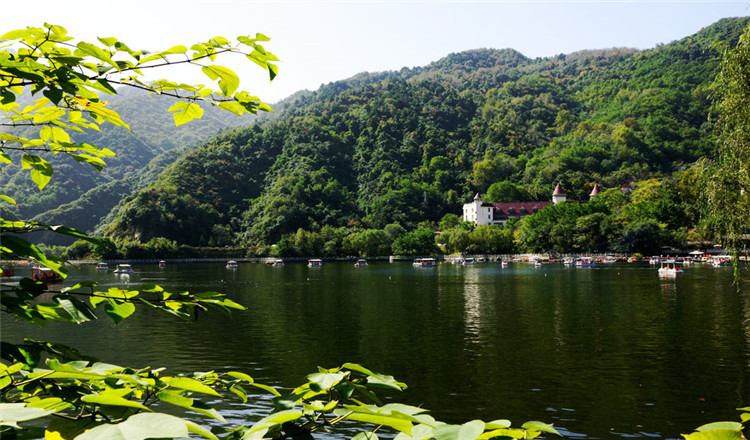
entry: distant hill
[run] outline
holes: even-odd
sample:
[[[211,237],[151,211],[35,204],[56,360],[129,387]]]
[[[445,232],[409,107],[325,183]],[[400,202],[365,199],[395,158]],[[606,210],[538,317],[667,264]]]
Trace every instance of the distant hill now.
[[[14,210],[3,207],[5,217],[33,218],[55,224],[63,223],[73,225],[84,230],[92,230],[102,219],[122,198],[136,190],[144,187],[157,176],[157,172],[148,172],[149,163],[166,152],[189,146],[195,146],[229,128],[247,125],[253,121],[253,116],[241,117],[206,106],[203,119],[175,128],[171,113],[166,110],[173,104],[173,98],[149,96],[140,91],[125,89],[120,94],[108,98],[113,109],[119,112],[132,130],[105,125],[101,131],[75,136],[75,141],[95,144],[115,151],[117,156],[107,160],[108,165],[101,173],[89,166],[77,163],[68,157],[55,157],[50,160],[55,170],[52,180],[42,193],[38,191],[28,175],[28,170],[21,170],[20,166],[5,167],[0,175],[0,182],[5,194],[24,202]],[[179,156],[174,154],[168,154],[158,160],[162,167]]]
[[[277,104],[277,114],[261,116],[256,124],[226,132],[188,149],[153,180],[155,169],[127,188],[137,191],[123,199],[100,230],[115,238],[145,242],[157,236],[192,245],[217,244],[231,234],[233,243],[269,244],[298,229],[317,230],[327,226],[381,227],[394,222],[411,229],[423,221],[437,221],[447,213],[460,213],[461,204],[496,181],[509,180],[522,185],[537,200],[547,200],[555,182],[562,182],[570,199],[584,198],[595,182],[605,187],[618,187],[644,178],[665,176],[680,171],[711,151],[710,86],[716,75],[720,54],[714,42],[720,40],[733,45],[747,24],[748,18],[723,19],[689,37],[645,51],[625,48],[589,50],[533,60],[511,49],[481,49],[452,54],[427,66],[390,72],[364,73],[323,86],[315,92],[301,92]],[[80,195],[95,187],[110,200],[127,189],[114,180],[133,176],[160,152],[197,141],[200,135],[192,133],[174,143],[175,134],[152,126],[148,133],[114,142],[115,151],[126,150],[116,168],[94,178],[84,177]],[[22,208],[36,214],[65,202],[75,205],[77,197],[56,204],[33,199],[32,206]],[[213,122],[195,129],[205,135],[218,128]],[[65,208],[54,218],[73,217],[75,209]],[[92,207],[101,198],[94,193],[84,200]]]

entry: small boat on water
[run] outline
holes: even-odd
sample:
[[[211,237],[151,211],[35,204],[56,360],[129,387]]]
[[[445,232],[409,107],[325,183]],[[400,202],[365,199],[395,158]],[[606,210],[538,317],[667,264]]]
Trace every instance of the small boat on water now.
[[[32,269],[32,279],[35,281],[39,281],[47,283],[55,283],[62,282],[62,276],[48,268],[39,265],[35,265]]]
[[[413,261],[413,266],[418,267],[434,267],[435,265],[435,259],[433,258],[418,258]]]
[[[663,259],[659,256],[654,256],[648,259],[650,265],[651,264],[660,264],[662,260]]]
[[[575,266],[578,267],[595,267],[595,262],[593,258],[587,257],[581,257],[575,260]]]
[[[606,256],[600,261],[604,264],[612,264],[617,262],[617,261],[616,257],[612,256]]]
[[[130,264],[118,264],[115,270],[114,271],[115,274],[133,274],[134,272]]]
[[[679,267],[675,260],[663,260],[658,270],[659,276],[674,276],[680,273],[684,272],[680,265]]]
[[[731,266],[732,263],[730,258],[728,257],[710,257],[708,261],[708,263],[715,267]]]
[[[158,264],[158,267],[161,268],[165,268],[166,266],[166,261],[164,260],[160,260]]]
[[[354,266],[357,267],[367,267],[368,265],[368,261],[367,263],[366,259],[359,259],[355,262]]]
[[[504,260],[502,260],[501,263],[501,267],[504,268],[508,267],[508,261]]]
[[[229,269],[236,269],[238,268],[238,264],[237,261],[231,260],[226,263],[226,268]]]
[[[475,265],[476,263],[475,259],[473,258],[465,258],[462,263],[462,265]]]
[[[322,260],[320,259],[312,259],[308,260],[308,267],[313,268],[318,268],[322,267]]]
[[[109,269],[108,264],[104,262],[100,262],[96,264],[95,270],[100,271],[108,271]]]
[[[13,266],[9,264],[3,264],[1,268],[0,275],[0,277],[12,277],[14,274]]]
[[[276,259],[271,263],[272,267],[284,267],[284,261],[280,259]]]
[[[568,265],[575,265],[575,258],[571,257],[564,257],[563,260],[563,264]]]

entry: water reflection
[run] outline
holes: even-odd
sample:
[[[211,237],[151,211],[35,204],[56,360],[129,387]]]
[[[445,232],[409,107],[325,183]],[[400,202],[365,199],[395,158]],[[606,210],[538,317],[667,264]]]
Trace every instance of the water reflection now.
[[[481,342],[482,315],[482,302],[479,278],[479,272],[476,266],[459,268],[464,270],[463,277],[464,288],[463,292],[465,308],[464,316],[466,330],[465,341],[471,343],[477,343]]]
[[[653,267],[622,264],[599,268],[576,268],[552,263],[537,269],[528,264],[481,264],[465,267],[442,264],[432,269],[416,269],[409,264],[373,263],[357,270],[350,264],[326,264],[314,271],[299,263],[277,268],[258,264],[241,264],[237,270],[227,271],[222,264],[169,265],[165,268],[139,266],[128,280],[107,273],[85,272],[77,278],[97,279],[105,287],[157,282],[174,291],[220,291],[249,309],[230,318],[210,312],[195,322],[183,323],[146,308],[117,326],[105,320],[80,326],[51,325],[42,329],[2,319],[3,339],[19,340],[24,337],[47,338],[76,347],[115,364],[165,366],[170,373],[219,368],[244,371],[262,382],[291,389],[318,366],[331,367],[351,360],[393,375],[410,386],[398,399],[431,409],[435,418],[458,423],[479,418],[486,420],[508,418],[516,424],[533,418],[553,422],[570,437],[607,438],[637,436],[675,437],[709,421],[737,419],[735,408],[746,405],[750,396],[750,299],[731,286],[731,272],[693,266],[681,278],[660,279]],[[222,409],[225,417],[245,423],[268,411],[265,397],[248,405],[232,402]]]

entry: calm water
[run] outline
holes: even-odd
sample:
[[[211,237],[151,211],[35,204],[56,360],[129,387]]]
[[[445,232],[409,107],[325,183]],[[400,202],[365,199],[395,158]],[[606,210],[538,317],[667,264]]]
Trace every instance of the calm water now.
[[[436,268],[418,269],[406,263],[377,263],[356,270],[351,263],[325,263],[321,269],[309,269],[303,264],[288,264],[283,269],[249,263],[232,272],[220,264],[203,264],[135,267],[137,274],[126,279],[85,268],[71,279],[93,278],[105,285],[156,283],[173,290],[220,291],[249,308],[228,318],[217,312],[202,315],[197,322],[186,323],[146,309],[115,327],[108,319],[80,326],[54,325],[41,329],[2,318],[3,339],[17,341],[24,337],[43,337],[72,345],[107,362],[138,366],[168,367],[170,373],[227,368],[245,371],[261,382],[293,388],[318,366],[334,367],[350,360],[396,377],[410,385],[397,399],[431,409],[437,419],[456,423],[507,418],[518,424],[530,419],[553,423],[569,437],[607,438],[639,437],[676,438],[707,422],[739,419],[735,408],[750,404],[749,372],[750,290],[745,286],[739,295],[731,284],[731,270],[693,265],[679,279],[659,279],[653,266],[628,264],[576,269],[553,263],[537,269],[528,264],[459,266],[440,264]],[[231,404],[222,408],[229,422],[249,423],[266,410],[263,402],[252,405]]]

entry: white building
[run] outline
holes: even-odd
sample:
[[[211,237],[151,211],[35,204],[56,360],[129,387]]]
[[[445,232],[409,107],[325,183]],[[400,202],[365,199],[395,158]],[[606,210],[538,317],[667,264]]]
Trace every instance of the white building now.
[[[463,220],[469,222],[479,225],[504,225],[509,219],[516,218],[521,218],[533,214],[550,205],[560,203],[564,203],[567,201],[566,194],[558,182],[553,193],[551,202],[523,202],[501,203],[486,203],[482,201],[481,195],[477,193],[472,202],[463,205]],[[591,193],[591,197],[596,196],[600,190],[597,183]]]

